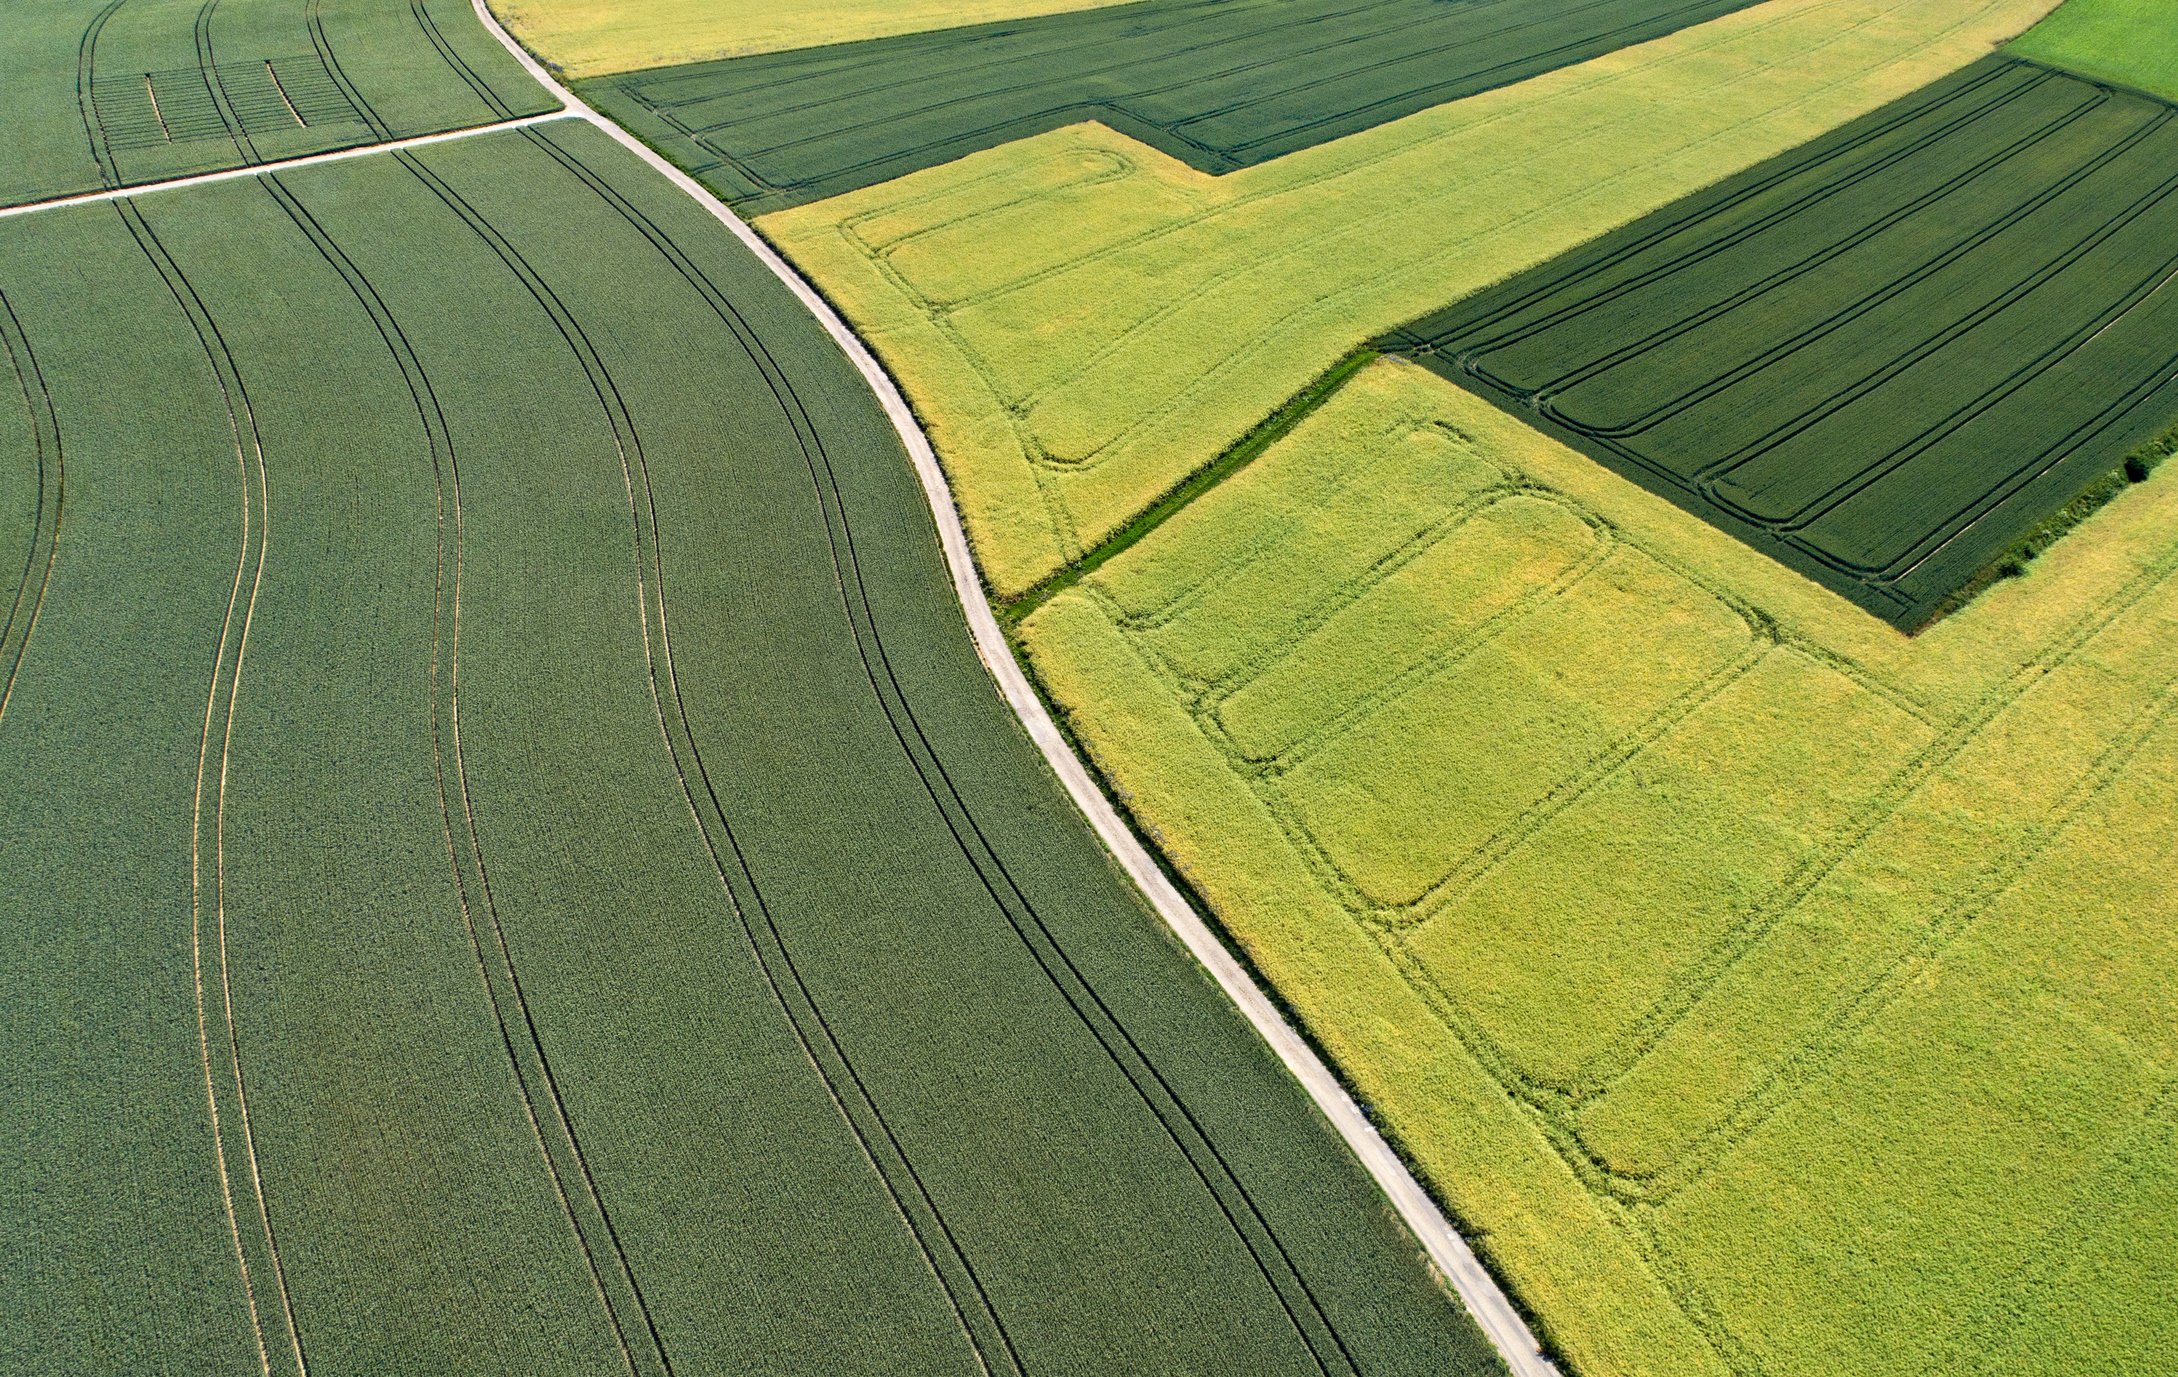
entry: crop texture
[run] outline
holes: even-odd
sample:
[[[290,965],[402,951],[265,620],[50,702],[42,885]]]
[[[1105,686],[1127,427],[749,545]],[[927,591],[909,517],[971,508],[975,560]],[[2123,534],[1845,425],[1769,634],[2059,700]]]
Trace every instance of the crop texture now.
[[[2174,1319],[2166,1275],[2178,1218],[2178,843],[2178,483],[2165,473],[2133,487],[2028,570],[1908,640],[1717,530],[1408,362],[1373,364],[1266,454],[1027,618],[1019,632],[1050,692],[1132,813],[1327,1046],[1583,1374],[2139,1374],[2159,1369]]]
[[[498,0],[492,7],[523,42],[567,74],[582,77],[780,50],[832,44],[1115,4],[1122,0],[740,0],[725,6],[714,0]]]
[[[1753,0],[1360,0],[1183,0],[1086,11],[1021,23],[995,24],[832,48],[638,72],[587,84],[584,95],[750,214],[831,196],[1086,119],[1099,120],[1207,173],[1226,173],[1742,9]]]
[[[467,126],[554,109],[554,103],[478,25],[466,0],[51,0],[12,6],[0,32],[0,88],[7,96],[0,136],[0,205],[127,185]]]
[[[565,122],[0,222],[0,531],[34,629],[8,622],[0,745],[1,1136],[0,1367],[20,1372],[1030,1372],[1487,1373],[1495,1361],[1309,1100],[1131,894],[995,693],[965,634],[915,476],[863,381],[788,291],[702,209],[589,125]]]
[[[2166,0],[2068,0],[2054,14],[2010,46],[2013,53],[2093,77],[2130,86],[2164,99],[2178,100],[2178,25]]]
[[[1969,65],[2049,11],[2049,0],[1772,0],[1666,37],[1223,176],[1211,177],[1098,124],[1081,124],[758,221],[872,341],[917,407],[947,465],[986,576],[1002,597],[1019,594],[1102,541],[1364,341],[1795,146]]]
[[[2178,417],[2178,108],[2014,59],[1992,58],[1846,127],[1399,331],[1385,341],[1903,627],[1924,624],[1949,595],[2049,514]]]

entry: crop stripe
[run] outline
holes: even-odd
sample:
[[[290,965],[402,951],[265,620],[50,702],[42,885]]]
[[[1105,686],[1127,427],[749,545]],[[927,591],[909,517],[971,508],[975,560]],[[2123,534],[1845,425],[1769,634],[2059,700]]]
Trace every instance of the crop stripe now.
[[[578,321],[514,246],[436,174],[406,152],[395,155],[490,247],[538,302],[584,370],[614,434],[629,492],[638,568],[638,592],[648,655],[651,618],[656,615],[661,653],[650,657],[654,705],[668,752],[721,884],[776,1000],[922,1252],[985,1371],[1016,1377],[1022,1372],[1011,1338],[938,1206],[833,1030],[788,949],[743,853],[688,725],[665,616],[663,566],[656,549],[657,519],[642,442],[615,384]],[[700,805],[681,759],[693,763],[708,809]],[[733,867],[726,866],[714,826],[735,858]],[[639,478],[648,517],[638,508],[635,486]]]
[[[656,225],[594,173],[551,141],[526,130],[526,134],[642,232],[731,330],[765,377],[799,441],[826,523],[836,578],[867,680],[904,753],[978,879],[1032,957],[1152,1114],[1217,1204],[1323,1373],[1355,1373],[1359,1369],[1304,1278],[1246,1190],[1189,1109],[1087,980],[1028,900],[983,833],[917,720],[884,650],[830,459],[787,375],[722,291]]]
[[[234,1011],[225,901],[224,822],[234,720],[248,638],[263,574],[269,529],[269,482],[262,441],[243,378],[209,310],[133,201],[114,202],[126,227],[159,273],[196,335],[219,386],[241,476],[241,542],[203,721],[196,780],[191,849],[192,959],[200,1053],[218,1176],[262,1372],[269,1377],[273,1363],[249,1259],[255,1240],[245,1243],[228,1159],[226,1122],[220,1111],[221,1090],[214,1072],[215,1049],[223,1051],[231,1078],[247,1181],[295,1371],[307,1377],[307,1358],[293,1309],[257,1158]],[[219,744],[211,824],[213,913],[221,1014],[225,1035],[220,1050],[213,1047],[205,1005],[203,854],[205,848],[204,801],[216,726]]]
[[[387,304],[367,278],[303,204],[276,176],[266,175],[263,184],[362,305],[401,372],[425,435],[433,469],[439,547],[435,568],[432,669],[432,740],[441,822],[465,934],[500,1035],[526,1119],[628,1371],[638,1377],[648,1369],[672,1370],[632,1268],[619,1242],[602,1194],[592,1176],[520,983],[493,894],[477,827],[461,742],[458,698],[461,599],[465,553],[465,519],[456,446],[428,375]],[[650,1346],[640,1361],[620,1312],[628,1300],[614,1301],[613,1290],[628,1290],[649,1334]],[[457,828],[447,781],[445,745],[449,736],[463,825]],[[488,945],[481,936],[471,892],[479,898],[493,937]],[[616,1277],[611,1287],[597,1257],[601,1247],[613,1256]],[[517,1040],[508,1006],[517,1012],[524,1036]],[[575,1176],[585,1209],[579,1211],[569,1178]],[[604,1243],[593,1248],[590,1231],[601,1231]],[[549,1139],[543,1126],[549,1119],[555,1131]]]

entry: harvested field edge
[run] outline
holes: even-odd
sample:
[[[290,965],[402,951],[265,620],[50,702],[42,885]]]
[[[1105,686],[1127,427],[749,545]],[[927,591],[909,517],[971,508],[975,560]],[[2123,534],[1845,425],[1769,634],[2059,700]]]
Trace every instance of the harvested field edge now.
[[[570,92],[504,28],[483,0],[471,0],[480,22],[571,114],[593,124],[685,192],[740,239],[819,321],[871,388],[912,460],[929,505],[949,574],[980,658],[1024,730],[1110,852],[1153,909],[1240,1010],[1356,1155],[1516,1377],[1558,1377],[1558,1371],[1513,1302],[1363,1110],[1246,968],[1236,961],[1197,907],[1170,881],[1073,750],[1023,670],[989,600],[934,450],[892,378],[836,311],[771,245],[686,172]]]

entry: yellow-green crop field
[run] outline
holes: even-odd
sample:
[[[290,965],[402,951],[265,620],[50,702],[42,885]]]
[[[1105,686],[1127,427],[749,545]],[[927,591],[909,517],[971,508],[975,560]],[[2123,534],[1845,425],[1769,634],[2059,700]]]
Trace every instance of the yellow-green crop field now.
[[[877,186],[765,217],[757,223],[835,300],[882,355],[922,414],[951,476],[986,576],[1000,595],[1018,595],[1088,549],[1225,447],[1355,344],[1897,98],[1988,53],[2051,9],[2052,0],[1773,0],[1704,25],[1225,176],[1210,177],[1097,124],[1075,125]]]
[[[492,7],[531,50],[541,52],[571,76],[583,76],[857,40],[1105,6],[1123,0],[737,0],[727,5],[714,0],[506,0]]]
[[[1914,640],[1411,364],[1372,365],[1268,453],[1028,618],[1020,633],[1038,671],[1115,790],[1349,1075],[1582,1374],[1701,1374],[2121,1373],[2153,1371],[2174,1338],[2167,1265],[2178,1248],[2178,952],[2170,824],[2178,812],[2178,472],[2139,484],[2034,564]]]

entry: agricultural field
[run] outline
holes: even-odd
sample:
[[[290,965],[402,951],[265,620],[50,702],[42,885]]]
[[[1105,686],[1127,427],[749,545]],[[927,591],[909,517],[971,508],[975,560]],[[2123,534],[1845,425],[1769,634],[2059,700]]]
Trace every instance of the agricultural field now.
[[[2173,23],[2167,0],[2067,0],[2058,11],[2010,46],[2011,53],[2087,76],[2127,86],[2169,100],[2178,100],[2178,23]]]
[[[2169,925],[2178,901],[2178,472],[2138,484],[2015,578],[1911,640],[1735,540],[1410,363],[1368,366],[1282,441],[1026,619],[1021,643],[1116,793],[1334,1056],[1581,1374],[2112,1374],[2163,1371],[2175,1331],[2167,1265],[2178,1245],[2178,954]]]
[[[986,23],[1122,3],[1127,0],[738,0],[730,6],[711,0],[502,0],[492,6],[513,33],[570,77],[580,77],[789,49],[843,43],[935,29]]]
[[[1753,0],[1497,0],[1459,4],[1423,0],[1181,0],[1082,11],[1036,21],[968,27],[826,49],[639,71],[586,83],[581,94],[750,215],[828,197],[944,163],[972,152],[1093,118],[1207,174],[1247,167],[1440,104],[1569,65],[1746,7]]]
[[[900,379],[944,458],[986,578],[1002,599],[1019,596],[1092,549],[1364,341],[1963,69],[2046,14],[2051,0],[1769,0],[1696,27],[1223,176],[1209,176],[1097,123],[1082,123],[756,222],[846,313]]]
[[[975,1372],[1491,1373],[1497,1362],[1328,1125],[1222,995],[1140,905],[1000,701],[967,638],[913,470],[863,380],[791,294],[699,206],[592,126],[572,120],[0,220],[0,535],[13,542],[0,721],[0,1140],[0,1368],[12,1372]]]
[[[2100,1376],[2155,1371],[2178,1337],[2167,1277],[2178,1235],[2178,471],[2172,317],[2178,122],[2164,44],[2130,41],[2137,1],[1994,0],[906,0],[510,0],[524,35],[600,104],[748,213],[883,354],[937,445],[1005,627],[1109,793],[1334,1065],[1577,1377]],[[977,658],[911,458],[863,376],[764,259],[585,114],[272,171],[261,163],[554,110],[461,0],[54,0],[0,35],[0,204],[111,190],[0,225],[0,1140],[0,1371],[314,1372],[1490,1375],[1506,1368],[1331,1124],[1116,866]],[[2070,522],[2073,533],[1984,587],[1989,556]],[[187,189],[130,187],[213,168],[243,175]]]
[[[2178,107],[2021,61],[1994,56],[1891,106],[1398,331],[1384,341],[1904,628],[1924,625],[1959,588],[2085,487],[2178,421]]]
[[[558,106],[478,24],[466,0],[50,0],[11,8],[0,42],[0,206],[158,180],[535,114]]]

